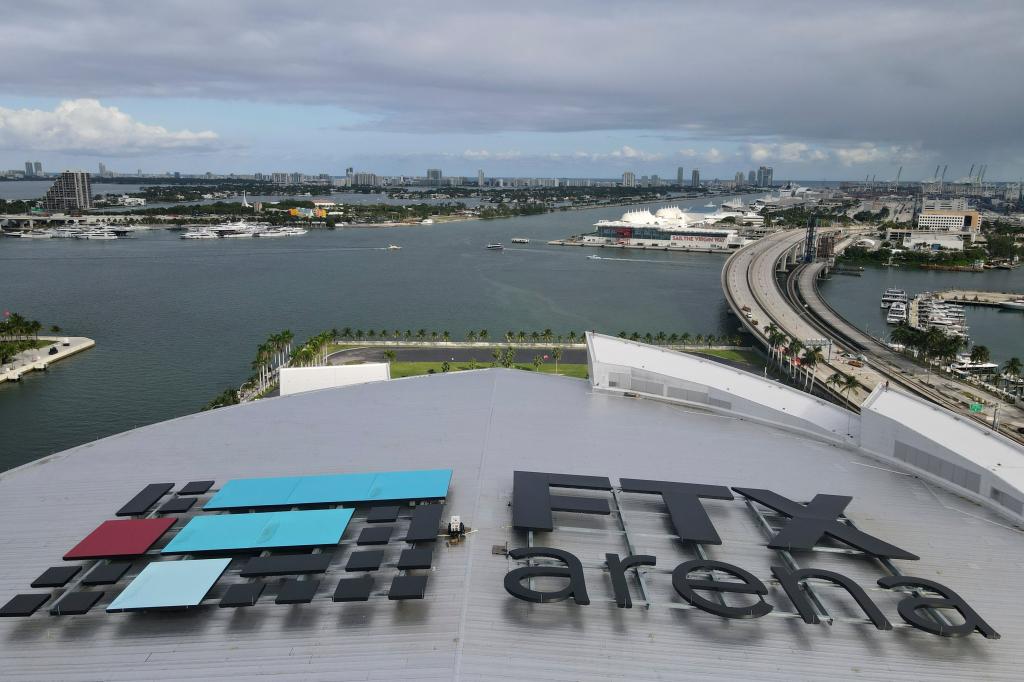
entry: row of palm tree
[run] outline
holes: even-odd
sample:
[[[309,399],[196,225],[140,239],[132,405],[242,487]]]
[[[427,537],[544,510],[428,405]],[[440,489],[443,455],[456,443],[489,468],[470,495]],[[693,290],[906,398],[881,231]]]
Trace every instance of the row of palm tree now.
[[[1014,389],[1013,393],[1019,396],[1024,394],[1024,384],[1021,383],[1021,376],[1024,371],[1024,364],[1019,357],[1012,357],[1003,365],[1001,378],[1004,380],[1004,387],[1008,390],[1012,381]]]
[[[36,320],[30,320],[16,312],[7,314],[0,323],[0,342],[8,342],[32,340],[37,340],[38,334],[42,329],[42,324]]]
[[[417,341],[450,342],[452,337],[449,331],[398,329],[372,329],[364,330],[360,328],[345,327],[331,331],[337,341],[352,340],[357,341],[370,340]],[[642,334],[636,331],[629,333],[621,331],[617,334],[620,338],[660,345],[710,345],[720,344],[739,345],[743,342],[739,336],[706,334],[674,333],[668,334],[663,331]],[[572,330],[562,334],[548,328],[541,330],[507,330],[502,337],[506,343],[561,344],[565,343],[572,344],[584,342],[585,335]],[[470,342],[486,342],[491,339],[490,331],[485,329],[467,331],[463,340]]]
[[[906,323],[900,323],[890,333],[890,340],[895,344],[902,346],[904,350],[913,350],[916,355],[924,359],[930,370],[931,364],[935,360],[951,362],[966,344],[966,340],[960,336],[948,334],[939,329],[933,327],[925,330],[913,327]],[[979,345],[977,352],[977,357],[984,357],[986,362],[989,356],[987,348]]]
[[[821,345],[808,345],[787,335],[776,324],[772,323],[765,327],[765,332],[769,347],[769,359],[777,362],[781,372],[787,373],[791,380],[800,384],[807,391],[813,393],[815,386],[815,370],[817,365],[825,361]]]
[[[334,329],[320,333],[310,338],[291,355],[289,365],[296,366],[316,366],[325,364],[331,345],[335,342]]]
[[[408,329],[404,330],[396,329],[391,330],[385,329],[377,330],[372,328],[368,330],[345,327],[341,329],[332,329],[331,334],[336,341],[347,340],[360,341],[364,340],[425,341],[430,340],[436,342],[440,340],[446,342],[451,341],[451,333],[446,330],[439,332],[435,330],[427,330],[422,328],[417,330]],[[479,331],[471,330],[467,335],[466,340],[488,339],[488,332],[485,328]]]
[[[835,371],[825,382],[845,397],[847,408],[851,407],[849,394],[860,387],[860,382],[855,376],[838,371]]]

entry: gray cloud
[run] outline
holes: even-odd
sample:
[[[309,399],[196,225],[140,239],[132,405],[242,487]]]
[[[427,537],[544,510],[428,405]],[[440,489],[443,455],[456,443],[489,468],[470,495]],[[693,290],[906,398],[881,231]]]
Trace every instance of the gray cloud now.
[[[107,1],[9,3],[0,27],[0,92],[63,98],[145,96],[301,102],[339,106],[365,117],[364,128],[432,133],[447,132],[657,130],[694,140],[754,140],[779,158],[804,161],[819,146],[846,163],[939,155],[1019,162],[1023,156],[1019,120],[1024,103],[1019,66],[1024,55],[1024,2],[822,2],[523,2],[492,7],[480,2],[412,3],[319,3],[314,6],[264,1],[237,4],[200,2],[131,3]],[[766,153],[750,147],[751,157]]]

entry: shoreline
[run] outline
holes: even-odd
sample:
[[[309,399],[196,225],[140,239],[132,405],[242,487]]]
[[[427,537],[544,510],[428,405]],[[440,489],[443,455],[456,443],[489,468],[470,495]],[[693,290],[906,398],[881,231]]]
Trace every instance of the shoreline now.
[[[45,347],[19,353],[14,364],[3,365],[4,369],[0,369],[0,384],[9,381],[20,381],[23,376],[31,371],[45,370],[51,364],[93,347],[96,344],[94,340],[86,337],[62,336],[38,336],[42,340],[49,340],[54,342]],[[58,352],[52,355],[49,354],[49,349],[57,346]],[[65,338],[69,342],[67,346],[63,345]],[[21,360],[21,356],[29,355],[27,359]]]

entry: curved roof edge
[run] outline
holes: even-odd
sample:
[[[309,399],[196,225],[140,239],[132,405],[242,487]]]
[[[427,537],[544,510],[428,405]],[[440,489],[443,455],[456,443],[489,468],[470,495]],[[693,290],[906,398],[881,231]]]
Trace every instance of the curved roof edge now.
[[[710,410],[779,427],[853,448],[902,472],[912,474],[990,510],[1018,526],[1024,526],[1024,449],[1005,437],[964,420],[938,405],[881,385],[865,401],[861,416],[811,395],[760,376],[680,352],[587,331],[589,373],[593,390],[631,395]]]

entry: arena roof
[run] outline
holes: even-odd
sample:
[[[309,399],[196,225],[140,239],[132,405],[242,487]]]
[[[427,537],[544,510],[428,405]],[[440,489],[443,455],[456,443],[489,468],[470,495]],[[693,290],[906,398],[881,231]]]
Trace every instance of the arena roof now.
[[[677,679],[691,677],[786,679],[813,677],[1018,679],[1024,633],[1015,586],[1024,558],[1020,532],[986,509],[878,461],[852,446],[797,429],[690,406],[594,391],[590,382],[514,370],[487,369],[316,391],[202,413],[126,432],[0,474],[0,601],[31,591],[30,583],[150,483],[217,481],[181,519],[119,582],[85,589],[79,582],[89,565],[29,618],[0,618],[0,674],[6,679],[219,679],[271,675],[284,679]],[[462,541],[406,542],[422,509],[435,528],[440,517],[437,502],[413,508],[399,502],[392,538],[372,547],[359,547],[364,530],[379,527],[358,504],[339,545],[317,549],[333,555],[324,574],[244,580],[240,570],[254,554],[236,555],[197,608],[108,613],[106,609],[147,565],[182,560],[159,552],[190,517],[216,513],[201,508],[231,479],[440,469],[452,471],[443,515],[458,514],[469,531]],[[956,591],[1002,638],[936,636],[906,625],[896,609],[904,595],[876,584],[890,569],[841,543],[825,542],[810,552],[768,549],[766,527],[788,527],[765,507],[744,498],[701,500],[722,544],[684,544],[660,495],[627,492],[655,480],[769,490],[798,503],[822,494],[853,497],[844,513],[857,529],[921,557],[886,562],[904,574],[934,580]],[[766,583],[772,612],[763,617],[730,621],[693,607],[673,590],[673,567],[702,555],[741,567]],[[800,566],[835,570],[863,587],[895,629],[878,631],[840,588],[813,585],[833,623],[805,624],[771,572],[788,557]],[[555,559],[516,559],[505,551],[540,546],[567,551],[579,559],[590,604],[525,602],[505,590],[506,574],[520,568],[561,566]],[[552,532],[513,528],[513,480],[517,470],[609,479],[614,489],[551,488]],[[627,575],[633,608],[617,608],[605,554],[654,554],[658,564]],[[537,590],[558,590],[564,579],[540,577],[521,582]],[[183,596],[191,600],[208,577],[186,576]],[[87,609],[83,615],[50,616],[66,588],[65,612]],[[93,608],[69,597],[103,591]],[[611,514],[556,511],[604,505]],[[344,570],[353,561],[380,568],[363,573]],[[726,601],[750,603],[753,595],[729,595]],[[146,594],[132,596],[132,606],[150,603]],[[230,590],[231,609],[217,606]]]

